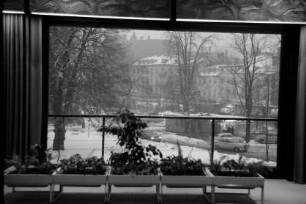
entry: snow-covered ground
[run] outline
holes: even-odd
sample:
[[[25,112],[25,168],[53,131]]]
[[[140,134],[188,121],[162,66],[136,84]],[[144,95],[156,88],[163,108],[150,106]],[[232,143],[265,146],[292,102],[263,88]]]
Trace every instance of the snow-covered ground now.
[[[200,139],[186,137],[178,135],[174,133],[166,132],[162,130],[158,131],[160,127],[154,126],[148,129],[156,134],[162,136],[162,142],[156,142],[143,139],[140,140],[142,144],[146,146],[150,144],[156,146],[162,153],[164,157],[178,154],[178,148],[176,143],[179,142],[184,156],[196,159],[201,159],[203,162],[208,164],[210,160],[210,146],[208,142]],[[75,128],[66,130],[65,139],[65,150],[59,151],[52,151],[53,161],[55,163],[58,159],[67,158],[74,154],[78,153],[84,158],[92,156],[102,157],[102,132],[98,132],[92,127],[87,127],[87,129]],[[105,134],[104,155],[106,162],[110,156],[111,152],[119,152],[124,150],[117,144],[117,139],[115,135]],[[239,154],[232,152],[224,152],[214,151],[214,160],[218,160],[222,156],[226,155],[230,158],[237,159],[239,158]],[[48,148],[52,148],[54,136],[53,128],[49,126],[48,137]],[[250,144],[254,152],[258,151],[256,147],[262,147],[263,145],[252,141]],[[248,157],[246,154],[247,162],[258,161],[257,157]],[[275,166],[276,162],[266,162],[267,165]],[[275,145],[271,147],[271,151],[275,151]]]

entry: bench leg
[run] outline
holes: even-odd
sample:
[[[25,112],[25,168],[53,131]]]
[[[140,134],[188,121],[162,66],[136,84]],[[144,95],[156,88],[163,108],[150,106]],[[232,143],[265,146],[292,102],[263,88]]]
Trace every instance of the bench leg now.
[[[215,186],[211,186],[211,203],[214,204],[215,202]]]
[[[106,195],[107,195],[106,202],[107,203],[111,202],[110,201],[111,195],[111,187],[112,189],[111,184],[107,184],[108,188],[107,186],[107,191],[108,191]]]
[[[160,191],[161,187],[161,184],[159,183],[160,184],[156,184],[156,193],[157,201],[158,203],[162,203],[161,196],[161,192],[160,194],[161,189]]]
[[[207,194],[207,187],[206,186],[202,188],[203,194]]]
[[[109,184],[107,183],[106,182],[105,187],[104,196],[105,194],[104,198],[104,202],[107,203],[108,203],[109,191]]]
[[[50,184],[49,197],[49,203],[52,203],[53,201],[53,192],[54,188],[53,190],[53,184]]]
[[[261,189],[261,204],[264,204],[264,186],[262,186]]]
[[[59,191],[55,191],[55,185],[53,185],[52,190],[52,201],[53,203],[60,197],[63,192],[63,186],[61,185],[59,185]]]
[[[213,204],[215,201],[215,188],[214,186],[210,186],[211,188],[211,194],[210,198],[209,198],[207,190],[207,186],[206,186],[202,188],[202,192],[204,197],[206,197],[204,198],[210,202],[208,203],[212,203]]]

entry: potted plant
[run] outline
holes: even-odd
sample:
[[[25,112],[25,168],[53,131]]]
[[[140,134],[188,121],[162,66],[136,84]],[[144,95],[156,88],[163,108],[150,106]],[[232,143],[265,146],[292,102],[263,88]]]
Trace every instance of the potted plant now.
[[[147,124],[128,110],[124,110],[119,112],[117,117],[113,118],[112,123],[108,127],[99,129],[115,135],[117,135],[119,145],[123,148],[123,152],[112,152],[109,161],[111,168],[109,176],[108,174],[109,194],[111,191],[111,185],[119,187],[130,187],[128,186],[141,187],[156,185],[157,194],[159,192],[160,178],[158,174],[159,163],[158,160],[162,158],[162,154],[156,147],[151,145],[145,146],[140,143],[139,138],[143,134],[142,130],[147,127]]]
[[[40,146],[36,144],[30,147],[29,153],[24,160],[19,156],[15,154],[10,158],[5,160],[7,168],[4,172],[4,184],[8,186],[13,188],[13,192],[15,191],[15,187],[45,187],[50,186],[50,194],[49,201],[52,202],[52,173],[56,170],[57,166],[47,161],[47,151],[49,150],[45,150]]]
[[[247,163],[246,157],[239,156],[238,160],[232,159],[227,156],[223,156],[210,167],[205,169],[206,175],[213,177],[213,186],[218,188],[239,189],[244,189],[248,190],[248,194],[250,194],[250,190],[256,188],[261,188],[261,203],[263,203],[264,179],[265,178],[258,173],[263,169],[261,161],[257,162]]]
[[[51,174],[55,171],[57,166],[47,161],[47,155],[45,150],[39,145],[35,144],[30,147],[29,153],[24,160],[19,156],[15,154],[10,158],[5,160],[7,168],[4,172],[4,184],[11,186],[34,186],[49,185],[52,181]]]
[[[100,187],[105,184],[105,201],[107,201],[108,191],[107,186],[107,172],[109,168],[106,166],[104,160],[100,158],[96,157],[89,157],[85,159],[78,154],[74,154],[69,158],[60,160],[59,167],[53,175],[53,183],[60,186],[58,194],[54,200],[58,199],[62,192],[64,186],[78,187],[85,187],[83,186],[92,187]]]
[[[196,160],[188,157],[183,157],[181,148],[179,143],[177,143],[178,147],[178,156],[169,156],[163,159],[160,166],[161,176],[161,197],[162,195],[162,187],[165,186],[169,188],[182,188],[180,187],[189,188],[202,188],[204,193],[206,190],[206,186],[212,185],[212,177],[207,177],[204,172],[205,165],[200,159]]]
[[[201,160],[196,160],[188,158],[184,158],[180,156],[169,156],[162,160],[161,166],[162,180],[162,185],[164,185],[168,187],[183,186],[189,187],[204,186],[203,184],[211,184],[211,178],[206,177],[206,176],[203,170],[204,166]]]
[[[239,156],[238,160],[232,159],[226,156],[223,156],[217,161],[209,168],[206,168],[206,173],[217,178],[214,178],[214,184],[217,185],[221,184],[242,185],[244,186],[249,185],[263,185],[264,180],[262,176],[258,173],[259,170],[262,165],[262,162],[257,162],[249,163],[249,165],[246,161],[246,158],[242,156]]]
[[[59,167],[54,175],[53,180],[55,184],[59,184],[63,186],[100,186],[106,184],[106,173],[108,168],[102,158],[95,157],[91,157],[84,159],[79,154],[75,154],[69,158],[60,160]]]

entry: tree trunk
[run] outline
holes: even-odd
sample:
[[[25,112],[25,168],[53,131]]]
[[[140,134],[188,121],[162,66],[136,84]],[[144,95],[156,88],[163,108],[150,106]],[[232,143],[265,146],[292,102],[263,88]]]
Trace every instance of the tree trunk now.
[[[64,149],[65,132],[66,132],[65,127],[65,122],[63,118],[58,118],[55,120],[54,129],[55,135],[53,143],[53,150],[64,150],[65,148]]]
[[[250,141],[250,135],[251,125],[251,121],[247,120],[246,123],[246,135],[245,140],[248,144]]]
[[[65,126],[65,119],[63,118],[55,118],[54,126],[54,130],[55,136],[53,142],[53,150],[64,150],[65,148],[64,149],[65,131],[66,133]],[[63,101],[63,80],[59,79],[57,85],[57,99],[54,105],[54,109],[55,113],[62,115],[63,113],[63,105],[62,107]]]
[[[270,102],[269,104],[270,100],[270,80],[267,76],[267,93],[266,108],[266,113],[265,115],[267,119],[269,116],[269,106]],[[266,161],[269,161],[269,151],[268,136],[269,135],[268,128],[268,123],[266,120],[266,131],[265,129],[266,135],[265,145],[266,147]]]
[[[269,158],[269,150],[268,137],[269,133],[268,128],[268,123],[266,120],[266,127],[265,131],[266,133],[265,137],[266,137],[265,143],[266,149],[266,161],[267,161],[271,160]]]

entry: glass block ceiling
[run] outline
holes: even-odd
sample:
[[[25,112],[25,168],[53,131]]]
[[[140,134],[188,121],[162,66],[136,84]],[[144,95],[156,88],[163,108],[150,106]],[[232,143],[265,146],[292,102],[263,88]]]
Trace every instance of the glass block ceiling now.
[[[306,1],[302,0],[216,0],[176,0],[176,15],[177,19],[182,20],[190,19],[195,20],[200,20],[243,21],[278,22],[306,22]],[[43,12],[53,14],[87,15],[98,16],[107,16],[153,18],[161,18],[170,19],[171,13],[171,0],[30,0],[30,8],[31,12]],[[4,0],[4,10],[24,11],[24,0]]]

